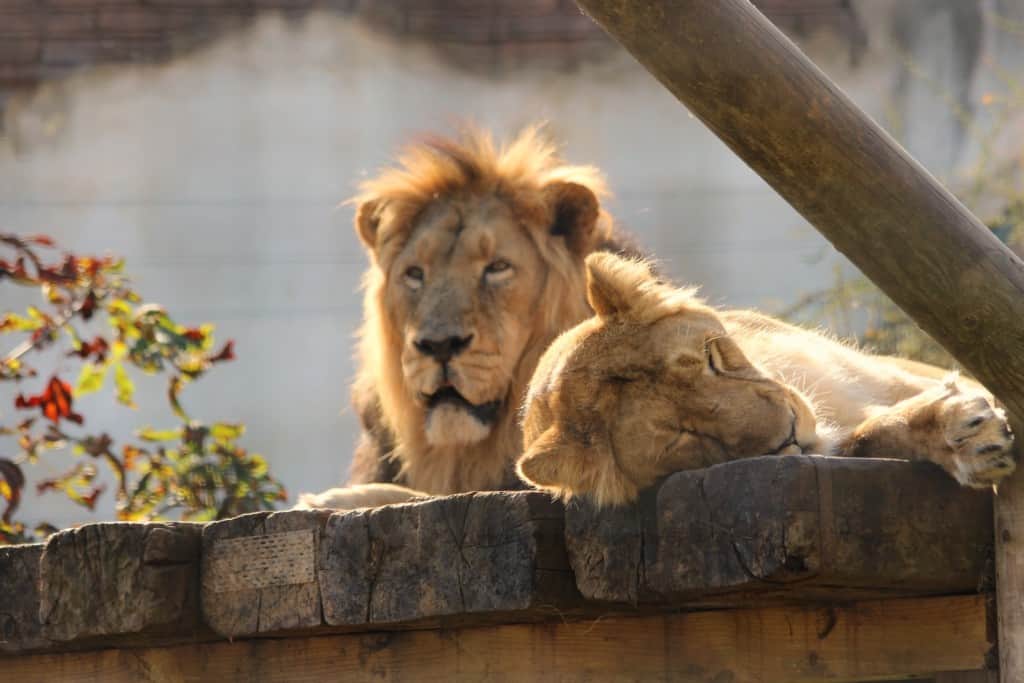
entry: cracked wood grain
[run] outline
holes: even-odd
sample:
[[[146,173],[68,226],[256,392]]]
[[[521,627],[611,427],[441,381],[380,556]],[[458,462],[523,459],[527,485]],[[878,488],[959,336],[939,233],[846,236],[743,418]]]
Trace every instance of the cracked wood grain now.
[[[534,492],[509,493],[475,493],[335,514],[327,522],[320,549],[319,574],[325,621],[336,626],[401,623],[440,618],[472,620],[476,614],[516,614],[522,619],[558,608],[573,608],[579,603],[565,555],[563,541],[563,509],[545,494]]]
[[[39,583],[39,563],[43,550],[43,544],[34,544],[6,547],[0,547],[0,653],[17,653],[46,647],[51,644],[42,634],[42,626],[39,619],[40,588]]]
[[[198,575],[201,526],[184,523],[98,523],[59,532],[48,540],[39,559],[39,617],[43,635],[51,641],[68,641],[102,637],[110,642],[129,637],[189,636],[200,628],[198,604]]]
[[[760,600],[841,599],[872,596],[937,594],[975,591],[988,580],[992,544],[991,495],[962,489],[936,468],[899,461],[808,456],[765,456],[672,475],[657,487],[643,493],[636,506],[598,511],[580,501],[567,507],[566,544],[579,589],[586,599],[653,605],[730,606]]]

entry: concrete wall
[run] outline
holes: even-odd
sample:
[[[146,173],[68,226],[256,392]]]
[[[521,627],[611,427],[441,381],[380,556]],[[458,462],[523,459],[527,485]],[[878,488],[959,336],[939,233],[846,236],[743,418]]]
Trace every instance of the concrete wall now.
[[[198,416],[247,422],[246,446],[265,454],[291,494],[341,483],[356,432],[356,418],[346,408],[353,339],[360,314],[358,280],[366,262],[351,228],[352,210],[336,206],[403,141],[418,131],[446,130],[456,118],[470,118],[503,132],[545,118],[571,161],[603,167],[616,194],[609,208],[681,281],[701,283],[712,303],[774,308],[828,282],[841,257],[626,54],[613,50],[569,69],[531,67],[483,73],[458,68],[427,45],[370,32],[358,21],[329,14],[312,14],[297,22],[268,18],[170,64],[88,71],[8,103],[6,134],[0,138],[0,225],[4,230],[51,233],[77,251],[110,249],[125,256],[142,292],[186,322],[213,321],[222,337],[236,339],[239,359],[188,390],[185,401]],[[847,38],[825,29],[800,38],[808,51],[860,104],[890,126],[937,174],[952,181],[979,153],[957,112],[971,109],[998,79],[978,55],[997,55],[1004,68],[1020,67],[1024,49],[977,16],[961,16],[953,3],[873,0],[859,3],[868,41],[855,60]],[[139,377],[142,406],[129,420],[107,394],[84,400],[96,426],[120,435],[138,424],[168,425],[160,381]],[[84,519],[82,512],[54,503],[44,514],[64,524]],[[67,467],[67,459],[36,470],[49,476]],[[11,404],[6,387],[0,395],[0,412]]]

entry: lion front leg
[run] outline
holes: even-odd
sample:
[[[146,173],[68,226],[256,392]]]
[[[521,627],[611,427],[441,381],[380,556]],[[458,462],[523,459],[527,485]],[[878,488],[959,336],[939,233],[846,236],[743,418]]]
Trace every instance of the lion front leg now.
[[[316,509],[325,508],[339,510],[347,510],[370,507],[376,507],[389,504],[409,502],[429,495],[400,485],[381,483],[370,483],[330,489],[318,494],[304,493],[300,495],[297,503],[293,509]]]
[[[891,406],[878,408],[840,444],[836,454],[858,457],[886,457],[915,460],[927,460],[938,464],[963,485],[975,488],[987,488],[1012,473],[1016,465],[1012,451],[1013,436],[1003,410],[997,407],[990,396],[980,391],[963,390],[953,379],[935,388]]]

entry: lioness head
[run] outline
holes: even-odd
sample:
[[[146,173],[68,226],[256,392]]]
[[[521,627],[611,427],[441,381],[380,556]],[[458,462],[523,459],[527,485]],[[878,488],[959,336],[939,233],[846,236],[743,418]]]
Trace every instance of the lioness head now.
[[[694,290],[676,289],[656,280],[645,264],[606,254],[593,254],[587,259],[588,299],[597,314],[559,337],[544,354],[532,379],[524,407],[524,455],[518,463],[519,475],[534,485],[562,495],[590,494],[600,506],[631,501],[640,490],[671,471],[703,467],[739,457],[775,453],[798,453],[815,441],[815,417],[806,400],[793,389],[771,379],[751,363],[729,335],[717,314],[694,296]]]
[[[531,128],[506,147],[497,148],[486,134],[471,132],[458,141],[432,140],[412,146],[399,159],[399,165],[363,184],[357,207],[356,229],[373,262],[368,273],[362,353],[377,391],[402,454],[412,461],[425,450],[461,448],[491,440],[489,459],[511,461],[500,449],[520,447],[514,412],[542,349],[556,334],[589,315],[583,289],[583,258],[610,234],[608,222],[599,208],[600,178],[593,169],[561,165],[550,148]]]

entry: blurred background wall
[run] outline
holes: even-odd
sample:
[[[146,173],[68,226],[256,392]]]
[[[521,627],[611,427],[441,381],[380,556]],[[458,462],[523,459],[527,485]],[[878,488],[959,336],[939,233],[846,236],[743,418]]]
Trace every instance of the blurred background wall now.
[[[360,316],[359,278],[366,261],[351,228],[352,208],[337,206],[403,142],[421,131],[448,131],[461,119],[473,119],[504,135],[541,118],[572,162],[594,164],[606,171],[615,195],[608,208],[679,281],[699,283],[714,304],[780,309],[829,282],[846,263],[825,241],[568,0],[336,0],[0,0],[0,231],[49,233],[77,252],[110,250],[125,257],[141,291],[187,323],[214,322],[220,337],[236,339],[239,360],[216,370],[221,379],[189,387],[184,399],[201,416],[247,423],[246,447],[265,454],[291,494],[342,483],[358,426],[348,404],[353,338]],[[1019,0],[762,0],[756,3],[861,105],[954,189],[968,186],[981,163],[990,168],[1003,156],[1021,155],[1022,121],[988,110],[997,97],[1021,95],[1011,75],[1024,68],[1024,3]],[[163,381],[140,379],[138,424],[167,421],[161,401]],[[106,393],[84,397],[90,416],[115,434],[124,433],[124,413]],[[84,521],[83,513],[54,497],[48,517],[62,523]],[[4,308],[29,302],[32,295],[0,289]],[[67,462],[35,469],[38,477],[57,473]],[[113,502],[109,496],[97,515],[110,518]]]

